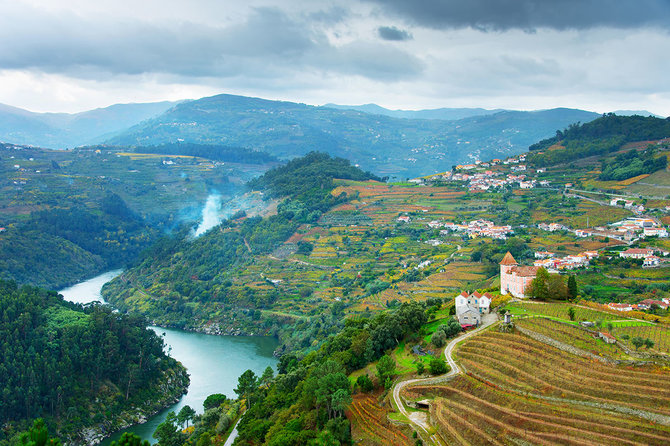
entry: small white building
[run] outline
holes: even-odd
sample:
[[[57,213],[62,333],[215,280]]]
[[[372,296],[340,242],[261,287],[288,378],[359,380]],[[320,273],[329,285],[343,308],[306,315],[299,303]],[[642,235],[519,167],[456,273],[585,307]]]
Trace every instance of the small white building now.
[[[659,266],[660,262],[660,258],[656,256],[652,255],[644,258],[643,262],[643,266],[646,267],[654,267]]]
[[[646,236],[655,236],[659,237],[664,238],[668,237],[668,233],[666,229],[667,228],[659,227],[645,227],[643,231],[645,237]]]
[[[478,325],[481,321],[481,315],[489,313],[492,297],[489,293],[482,294],[475,291],[470,294],[463,292],[455,297],[455,301],[456,315],[461,325]]]

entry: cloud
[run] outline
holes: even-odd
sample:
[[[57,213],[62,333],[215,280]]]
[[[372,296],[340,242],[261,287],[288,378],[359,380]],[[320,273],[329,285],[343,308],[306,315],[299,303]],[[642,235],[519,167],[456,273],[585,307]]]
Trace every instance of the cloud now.
[[[392,41],[404,41],[413,39],[412,34],[407,31],[399,29],[394,26],[382,26],[378,28],[378,34],[382,39]]]
[[[559,30],[574,29],[588,29],[598,27],[608,27],[624,29],[651,26],[670,29],[670,3],[666,0],[466,0],[428,0],[418,1],[396,0],[363,0],[379,5],[383,11],[394,13],[417,25],[437,29],[448,29],[471,28],[488,31],[502,31],[512,29],[534,30],[538,28],[546,28]]]
[[[83,17],[68,11],[53,12],[18,8],[0,17],[0,42],[13,42],[0,47],[0,69],[37,70],[47,73],[57,73],[87,79],[102,79],[117,75],[140,75],[146,73],[159,73],[187,78],[244,76],[253,79],[292,75],[297,78],[301,72],[329,70],[333,72],[387,80],[415,76],[420,65],[418,59],[396,48],[385,48],[381,45],[367,46],[357,41],[334,45],[321,27],[314,25],[314,16],[297,14],[295,18],[276,8],[255,7],[242,20],[221,26],[183,21],[162,21],[155,23],[132,18],[101,20],[91,17]],[[347,14],[335,7],[318,16],[320,21],[340,23]]]

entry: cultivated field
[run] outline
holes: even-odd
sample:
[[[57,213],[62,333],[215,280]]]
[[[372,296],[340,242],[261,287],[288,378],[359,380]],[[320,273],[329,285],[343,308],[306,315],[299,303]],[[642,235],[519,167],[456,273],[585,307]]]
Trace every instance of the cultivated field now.
[[[412,439],[402,431],[398,425],[392,423],[387,419],[388,411],[383,409],[377,405],[377,401],[378,395],[361,393],[353,396],[353,401],[346,413],[347,417],[351,424],[351,433],[354,444],[370,446],[382,445],[401,446],[414,444]]]
[[[470,375],[506,391],[543,397],[549,397],[556,400],[603,408],[613,412],[624,413],[635,411],[645,418],[670,421],[670,371],[654,368],[613,366],[570,354],[519,334],[507,334],[490,331],[473,338],[461,345],[456,355]]]
[[[670,370],[650,367],[629,367],[609,365],[567,353],[517,333],[507,334],[489,330],[464,342],[457,350],[457,358],[466,372],[446,384],[412,387],[406,391],[406,396],[413,400],[431,398],[430,413],[431,421],[447,444],[482,445],[534,444],[541,445],[666,445],[670,436]]]

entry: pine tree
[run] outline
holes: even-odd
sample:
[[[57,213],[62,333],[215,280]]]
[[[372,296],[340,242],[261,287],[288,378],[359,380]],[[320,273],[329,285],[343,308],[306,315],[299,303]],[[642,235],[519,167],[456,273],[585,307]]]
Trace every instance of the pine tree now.
[[[568,289],[568,297],[571,301],[572,300],[576,298],[578,294],[578,288],[575,276],[574,275],[570,275],[568,279],[567,285]]]

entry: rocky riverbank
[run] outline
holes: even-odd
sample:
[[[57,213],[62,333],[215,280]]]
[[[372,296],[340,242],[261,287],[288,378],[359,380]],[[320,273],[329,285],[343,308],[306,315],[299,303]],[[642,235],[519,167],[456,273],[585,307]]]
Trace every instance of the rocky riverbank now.
[[[184,367],[178,364],[178,366],[164,371],[161,377],[151,389],[145,389],[145,393],[153,394],[156,398],[145,399],[135,404],[131,403],[128,408],[117,414],[113,415],[94,425],[88,426],[80,430],[74,435],[65,437],[68,446],[94,446],[115,432],[146,421],[155,414],[175,403],[186,393],[189,385],[189,375]],[[89,409],[94,413],[104,414],[107,410],[103,399],[99,398]]]

